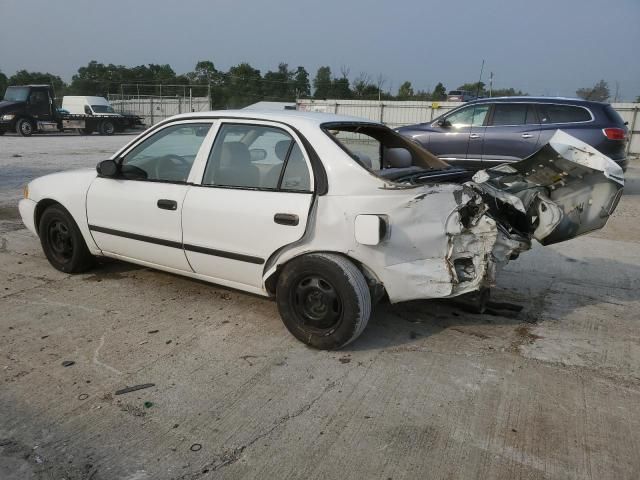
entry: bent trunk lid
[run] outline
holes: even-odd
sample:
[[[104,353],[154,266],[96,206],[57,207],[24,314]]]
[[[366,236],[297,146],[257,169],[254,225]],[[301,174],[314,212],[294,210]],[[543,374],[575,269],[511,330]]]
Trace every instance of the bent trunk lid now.
[[[519,162],[501,165],[478,172],[467,185],[480,193],[488,205],[491,216],[510,231],[531,236],[544,245],[561,242],[603,227],[617,206],[624,187],[624,175],[620,166],[589,145],[562,131],[558,130],[544,146],[531,156]]]

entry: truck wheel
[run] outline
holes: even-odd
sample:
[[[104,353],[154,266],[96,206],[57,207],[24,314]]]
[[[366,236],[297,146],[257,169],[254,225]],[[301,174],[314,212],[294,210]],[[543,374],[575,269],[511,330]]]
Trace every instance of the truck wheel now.
[[[319,254],[306,255],[294,260],[287,264],[279,277],[276,289],[276,298],[280,314],[287,329],[299,340],[315,348],[330,350],[341,348],[356,339],[367,325],[371,311],[371,296],[366,280],[358,268],[346,258],[336,254]]]
[[[100,133],[103,135],[113,135],[115,131],[115,125],[113,121],[109,120],[103,120],[100,125]]]
[[[31,136],[34,131],[34,127],[31,121],[23,118],[18,120],[16,124],[16,132],[20,135],[26,137]]]
[[[67,273],[79,273],[88,269],[94,264],[94,258],[89,251],[78,227],[72,216],[61,205],[52,205],[44,211],[38,227],[41,244],[44,252],[51,265],[58,270]]]
[[[89,135],[93,133],[93,129],[91,128],[81,128],[77,129],[78,134],[83,135]]]

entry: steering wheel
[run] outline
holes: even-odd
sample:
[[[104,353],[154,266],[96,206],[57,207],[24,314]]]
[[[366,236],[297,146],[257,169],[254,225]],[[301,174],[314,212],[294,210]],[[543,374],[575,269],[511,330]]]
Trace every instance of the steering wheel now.
[[[154,169],[155,179],[164,179],[161,177],[166,177],[166,168],[186,167],[185,169],[188,173],[189,166],[189,162],[182,157],[174,154],[169,154],[159,157],[155,163]],[[184,169],[180,168],[181,172]]]

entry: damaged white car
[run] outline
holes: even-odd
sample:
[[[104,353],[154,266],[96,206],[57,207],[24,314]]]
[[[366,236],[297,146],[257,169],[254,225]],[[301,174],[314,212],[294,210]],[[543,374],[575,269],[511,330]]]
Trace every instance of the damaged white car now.
[[[107,256],[275,298],[284,323],[296,338],[316,348],[335,349],[354,341],[366,326],[374,303],[384,298],[391,302],[450,297],[485,289],[493,283],[496,269],[529,248],[534,238],[544,245],[566,240],[603,226],[617,205],[624,183],[621,167],[591,147],[559,131],[548,144],[527,160],[478,172],[472,180],[466,171],[452,168],[419,146],[380,124],[350,117],[298,112],[225,111],[180,115],[153,126],[95,169],[63,172],[35,179],[27,186],[19,207],[23,222],[39,239],[51,265],[64,272],[82,272],[91,266],[96,256]]]

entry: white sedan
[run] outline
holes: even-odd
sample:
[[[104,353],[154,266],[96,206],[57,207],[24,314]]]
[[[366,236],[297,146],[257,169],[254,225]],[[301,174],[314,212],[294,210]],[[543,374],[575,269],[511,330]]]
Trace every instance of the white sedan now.
[[[590,147],[560,131],[530,159],[481,171],[472,180],[467,172],[452,168],[425,150],[381,124],[355,118],[315,113],[293,112],[220,111],[175,116],[149,129],[94,169],[70,171],[40,177],[27,185],[19,207],[24,224],[39,237],[48,261],[62,272],[76,273],[91,268],[97,255],[111,257],[275,298],[284,323],[295,338],[321,349],[340,348],[358,337],[368,323],[373,303],[383,299],[390,302],[449,297],[485,289],[493,283],[496,269],[529,248],[533,239],[545,244],[559,242],[602,227],[617,204],[624,184],[621,167]]]

